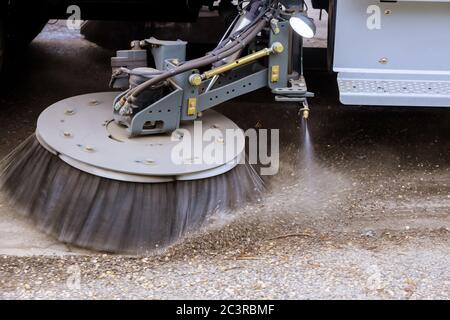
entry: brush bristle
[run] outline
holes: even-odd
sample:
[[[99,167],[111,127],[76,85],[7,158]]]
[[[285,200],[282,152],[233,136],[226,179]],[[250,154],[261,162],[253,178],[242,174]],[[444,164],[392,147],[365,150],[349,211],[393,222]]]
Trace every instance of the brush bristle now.
[[[253,168],[249,165],[239,165],[228,173],[207,179],[190,181],[150,184],[123,182],[103,178],[85,173],[70,166],[42,147],[33,134],[0,163],[0,188],[9,198],[14,206],[27,216],[41,229],[61,241],[85,248],[111,252],[142,253],[166,246],[180,239],[185,233],[201,226],[208,216],[216,212],[231,210],[248,202],[259,198],[264,189],[264,183]]]

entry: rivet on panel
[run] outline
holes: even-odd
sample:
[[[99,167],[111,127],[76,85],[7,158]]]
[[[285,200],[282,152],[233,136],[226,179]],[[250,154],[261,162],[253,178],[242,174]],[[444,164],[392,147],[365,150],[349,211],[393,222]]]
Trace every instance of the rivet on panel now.
[[[144,164],[149,165],[154,165],[155,163],[155,161],[151,159],[146,159],[144,162]]]

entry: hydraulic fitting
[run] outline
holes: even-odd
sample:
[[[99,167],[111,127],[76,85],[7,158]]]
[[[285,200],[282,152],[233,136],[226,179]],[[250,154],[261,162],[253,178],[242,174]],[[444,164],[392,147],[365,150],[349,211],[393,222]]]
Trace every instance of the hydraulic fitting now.
[[[284,50],[284,48],[283,44],[279,42],[275,42],[272,46],[272,51],[277,54],[281,54]]]
[[[302,114],[302,118],[306,120],[309,118],[310,113],[310,109],[308,103],[305,101],[303,104],[303,108],[300,109],[299,112],[300,113]]]
[[[205,72],[201,75],[191,75],[190,81],[192,85],[194,80],[196,83],[199,81],[196,76],[200,76],[200,80],[206,80],[234,69],[241,66],[245,65],[254,61],[273,54],[279,54],[283,52],[284,48],[283,44],[279,42],[274,42],[270,48],[265,48],[224,65]]]
[[[189,77],[189,81],[191,85],[196,86],[200,86],[202,82],[202,77],[201,75],[196,73],[197,74],[193,74]]]

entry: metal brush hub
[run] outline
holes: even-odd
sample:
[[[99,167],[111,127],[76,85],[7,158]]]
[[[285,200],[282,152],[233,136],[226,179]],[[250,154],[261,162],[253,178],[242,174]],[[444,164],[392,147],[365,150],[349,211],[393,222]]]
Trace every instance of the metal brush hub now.
[[[123,181],[149,183],[167,182],[177,180],[197,180],[220,175],[234,168],[240,161],[244,152],[245,137],[236,124],[226,117],[212,110],[206,111],[197,126],[192,122],[185,122],[174,134],[154,135],[130,138],[126,128],[116,124],[113,120],[112,109],[113,101],[118,92],[106,92],[78,96],[60,101],[44,110],[38,120],[36,135],[41,145],[70,165],[82,171],[105,178]],[[204,152],[211,149],[222,150],[223,155],[208,162],[202,161]],[[174,152],[174,147],[179,146],[183,139],[191,139],[184,142],[192,146],[191,156],[186,157],[186,153]],[[207,129],[214,129],[216,133],[209,139],[200,139]],[[227,139],[227,128],[240,133],[232,139]],[[220,131],[222,138],[215,138]]]

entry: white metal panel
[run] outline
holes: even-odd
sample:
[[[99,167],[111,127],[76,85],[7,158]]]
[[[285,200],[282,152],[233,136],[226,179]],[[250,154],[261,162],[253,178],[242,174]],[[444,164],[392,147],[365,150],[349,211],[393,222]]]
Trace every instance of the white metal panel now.
[[[450,1],[412,1],[382,2],[375,0],[337,0],[334,61],[334,70],[340,73],[340,81],[341,99],[342,103],[361,104],[375,104],[416,105],[420,103],[426,106],[450,106],[448,96],[444,97],[432,89],[425,95],[420,90],[427,87],[427,81],[441,81],[445,86],[450,77]],[[369,88],[378,88],[376,77],[382,80],[389,81],[388,90],[389,94],[382,94],[376,91],[368,92]],[[420,92],[394,92],[393,88],[403,88],[405,80]],[[347,86],[352,81],[358,81],[356,88]],[[373,21],[374,17],[379,23],[374,27]],[[371,95],[377,99],[368,99],[368,95]],[[411,99],[405,99],[409,93]],[[351,75],[357,75],[357,80]],[[395,100],[398,93],[400,98]],[[417,99],[419,94],[421,98]]]
[[[337,0],[336,30],[334,61],[334,71],[358,71],[362,70],[379,72],[383,71],[389,73],[395,71],[401,72],[408,71],[424,71],[428,73],[450,73],[450,2],[423,1],[395,3],[384,3],[374,0]],[[367,27],[367,22],[370,16],[367,12],[369,5],[378,5],[381,9],[381,28],[372,30]],[[391,10],[391,15],[384,15],[385,10]],[[383,58],[387,59],[387,64],[379,63]]]

